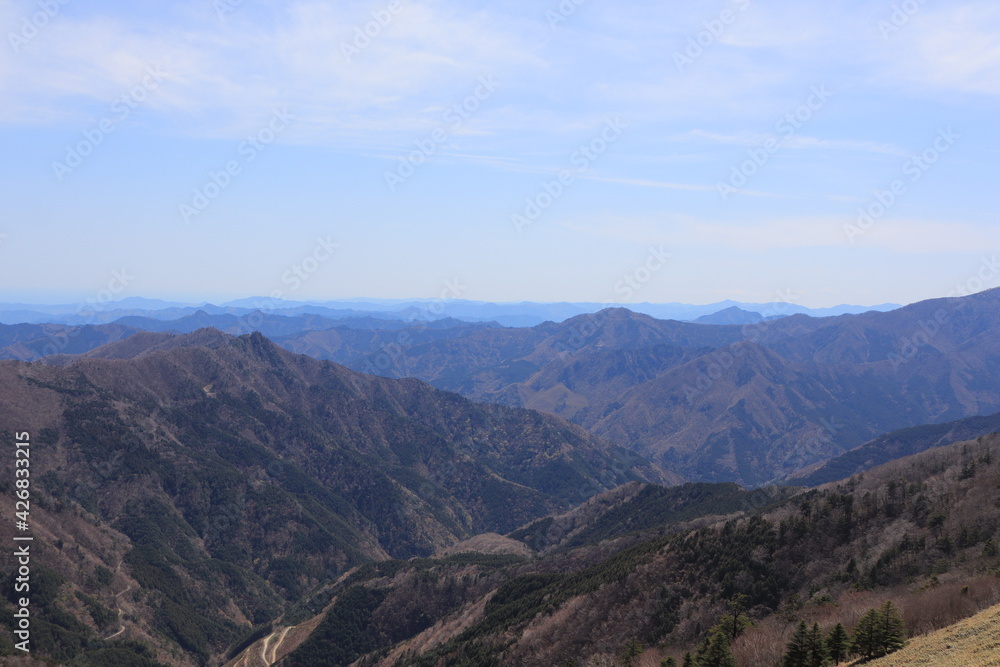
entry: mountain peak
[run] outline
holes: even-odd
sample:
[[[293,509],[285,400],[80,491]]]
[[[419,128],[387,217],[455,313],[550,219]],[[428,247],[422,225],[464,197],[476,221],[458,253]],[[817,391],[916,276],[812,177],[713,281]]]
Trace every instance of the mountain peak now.
[[[213,327],[204,327],[187,334],[178,334],[175,340],[177,346],[201,346],[213,348],[219,347],[226,344],[232,340],[233,336]]]
[[[602,326],[607,324],[633,322],[654,323],[660,321],[649,315],[636,312],[624,306],[616,306],[603,309],[593,313],[586,313],[575,316],[564,321],[562,325],[578,325],[592,322],[595,326]]]
[[[745,310],[739,307],[734,305],[716,312],[709,315],[705,315],[693,320],[694,323],[715,325],[722,324],[751,324],[760,322],[764,320],[763,315],[758,312]]]

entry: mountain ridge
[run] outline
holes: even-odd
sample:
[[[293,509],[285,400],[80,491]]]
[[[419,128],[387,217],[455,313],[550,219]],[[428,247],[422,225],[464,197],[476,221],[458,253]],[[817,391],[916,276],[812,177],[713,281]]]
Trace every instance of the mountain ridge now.
[[[212,329],[181,335],[147,334],[147,346],[132,344],[131,358],[74,357],[61,365],[0,361],[0,432],[30,431],[32,439],[32,516],[39,577],[51,577],[32,609],[46,655],[66,663],[112,631],[106,628],[118,603],[129,607],[121,626],[170,664],[204,664],[237,640],[242,627],[272,619],[310,589],[367,561],[427,555],[483,532],[508,532],[528,519],[571,506],[593,494],[630,480],[668,481],[668,476],[627,450],[619,449],[556,417],[515,408],[477,404],[414,379],[395,380],[360,374],[343,367],[286,351],[258,333],[233,337]],[[9,538],[12,525],[4,524],[0,534]],[[137,592],[120,599],[123,589]]]
[[[412,376],[475,400],[540,410],[569,420],[696,480],[767,484],[858,447],[886,431],[1000,411],[1000,393],[985,379],[1000,372],[1000,343],[991,332],[1000,326],[1000,289],[974,295],[917,302],[895,310],[819,318],[797,315],[739,325],[706,325],[658,319],[622,308],[610,308],[528,328],[508,328],[443,320],[399,328],[357,329],[342,325],[275,336],[281,346],[371,374],[398,378]],[[128,344],[102,351],[87,348],[105,341],[120,339],[133,330],[92,327],[73,351],[95,356],[128,349]],[[332,323],[318,316],[281,317],[265,315],[256,324],[287,332],[289,326],[325,326]],[[58,339],[40,329],[35,339],[19,329],[18,355],[27,347],[36,355]],[[67,359],[53,356],[48,363],[68,363]],[[71,330],[56,334],[72,339]]]

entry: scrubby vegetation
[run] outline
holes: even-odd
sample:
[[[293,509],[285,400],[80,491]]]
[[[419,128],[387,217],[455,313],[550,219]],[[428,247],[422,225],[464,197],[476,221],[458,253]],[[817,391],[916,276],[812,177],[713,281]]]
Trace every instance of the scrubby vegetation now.
[[[32,596],[34,653],[64,662],[105,649],[102,638],[113,635],[147,643],[158,658],[185,664],[208,664],[246,640],[247,629],[278,620],[286,611],[311,615],[319,610],[299,603],[355,566],[388,558],[426,557],[438,549],[481,532],[505,532],[620,483],[645,478],[633,469],[647,464],[637,455],[611,447],[561,420],[515,408],[479,405],[420,383],[365,377],[340,367],[285,352],[259,334],[235,338],[207,330],[192,334],[190,341],[128,359],[84,359],[64,367],[0,362],[0,383],[7,401],[44,422],[32,435],[45,454],[32,467],[32,519],[45,526],[36,543],[39,586],[52,594]],[[3,604],[0,617],[0,650],[10,646],[11,606]],[[61,583],[49,584],[43,562]],[[5,592],[9,589],[10,569],[1,573]],[[425,622],[415,617],[404,627],[413,629]]]
[[[1000,469],[992,459],[1000,438],[995,436],[930,452],[831,487],[805,492],[772,506],[698,528],[675,522],[646,530],[661,535],[651,540],[634,531],[560,550],[536,561],[476,568],[476,586],[467,586],[412,628],[416,637],[426,628],[436,628],[437,642],[390,640],[371,623],[368,637],[383,637],[369,656],[393,656],[392,664],[402,667],[448,664],[632,664],[649,652],[665,663],[751,667],[820,666],[851,657],[868,660],[899,649],[909,633],[927,632],[1000,601],[996,541],[1000,527]],[[443,564],[381,564],[349,585],[391,590],[419,574],[440,585],[447,577]],[[606,535],[607,516],[645,516],[653,493],[640,493],[592,520],[592,535]],[[512,534],[531,542],[542,525]],[[465,624],[450,635],[440,629],[461,617]],[[742,490],[720,486],[715,492],[740,496]],[[676,493],[679,512],[691,495]],[[283,664],[305,664],[295,652]],[[316,650],[322,638],[316,635],[306,643]]]
[[[282,659],[282,665],[347,664],[428,667],[443,665],[637,665],[643,663],[795,667],[852,657],[872,659],[898,648],[901,641],[942,627],[1000,601],[1000,439],[997,435],[930,451],[818,489],[782,488],[743,489],[733,484],[688,484],[670,488],[637,482],[640,461],[550,417],[494,406],[480,406],[414,382],[367,378],[283,352],[257,335],[115,362],[91,360],[62,369],[0,363],[5,382],[32,397],[52,417],[38,435],[47,448],[33,487],[33,519],[39,527],[32,596],[33,649],[58,664],[209,665],[237,655],[292,624],[309,637]],[[485,530],[504,533],[533,557],[463,553],[435,559],[431,553]],[[6,600],[0,607],[0,651],[12,654],[12,575],[0,572]],[[582,507],[571,507],[589,494],[628,481]]]
[[[885,657],[868,662],[866,667],[985,667],[997,664],[1000,651],[1000,606],[994,606],[967,619],[932,633],[911,639],[904,648]]]

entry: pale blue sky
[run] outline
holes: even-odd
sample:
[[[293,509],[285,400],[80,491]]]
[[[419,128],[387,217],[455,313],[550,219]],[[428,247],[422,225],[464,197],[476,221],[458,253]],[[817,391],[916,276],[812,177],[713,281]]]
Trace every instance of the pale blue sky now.
[[[993,1],[800,3],[789,0],[649,3],[597,0],[481,2],[286,2],[211,0],[183,3],[0,0],[0,92],[0,177],[5,185],[0,235],[0,301],[82,300],[106,288],[118,270],[130,278],[115,295],[217,300],[278,292],[285,298],[439,297],[450,279],[463,286],[461,298],[504,301],[690,302],[773,301],[789,290],[803,306],[911,301],[1000,285],[1000,271],[990,261],[999,250],[997,185],[1000,157],[1000,7]],[[293,267],[305,267],[305,281],[283,279]],[[859,207],[876,214],[858,226]],[[639,288],[621,289],[626,276]]]

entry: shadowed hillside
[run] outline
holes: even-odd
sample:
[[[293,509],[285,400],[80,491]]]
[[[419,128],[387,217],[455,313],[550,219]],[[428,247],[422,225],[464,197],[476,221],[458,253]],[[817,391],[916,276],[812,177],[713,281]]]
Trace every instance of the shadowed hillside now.
[[[744,491],[732,485],[689,485],[667,490],[632,484],[598,496],[573,511],[538,521],[510,534],[541,554],[532,561],[514,553],[495,554],[469,553],[408,562],[392,561],[362,567],[346,579],[320,591],[272,632],[296,638],[281,650],[279,665],[357,664],[388,666],[456,664],[480,665],[651,664],[695,650],[714,627],[729,628],[731,647],[740,667],[775,667],[799,622],[816,623],[825,634],[840,622],[850,634],[866,612],[892,599],[912,635],[926,634],[1000,602],[1000,488],[997,483],[1000,437],[993,435],[930,450],[818,489]]]
[[[368,561],[426,555],[482,532],[503,532],[630,480],[665,481],[668,477],[626,450],[618,449],[555,417],[514,408],[476,404],[413,379],[400,381],[362,375],[333,364],[286,352],[259,334],[234,338],[212,329],[181,336],[149,335],[116,343],[118,359],[81,358],[62,366],[0,361],[0,432],[29,431],[32,439],[32,521],[40,595],[33,597],[37,652],[64,663],[83,660],[102,636],[141,642],[120,650],[171,664],[209,664],[251,625],[267,623],[317,585]],[[7,600],[13,599],[11,571],[3,572]],[[12,481],[3,480],[0,490],[9,497]],[[9,627],[14,619],[4,610],[3,623]]]

